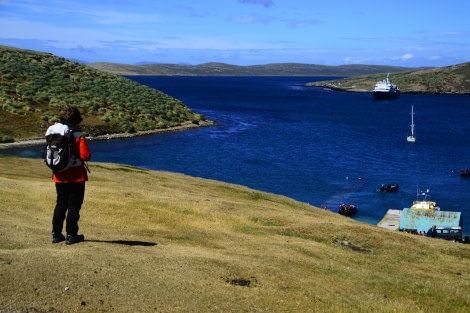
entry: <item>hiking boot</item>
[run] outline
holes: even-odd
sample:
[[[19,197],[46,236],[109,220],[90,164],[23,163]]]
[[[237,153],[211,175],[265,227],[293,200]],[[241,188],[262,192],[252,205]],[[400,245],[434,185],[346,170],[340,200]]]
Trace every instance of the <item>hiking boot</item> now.
[[[52,243],[57,243],[61,242],[65,240],[65,236],[61,233],[52,232]]]
[[[67,234],[66,240],[66,244],[69,245],[81,242],[85,241],[84,240],[84,235],[80,234],[75,235],[71,235]]]

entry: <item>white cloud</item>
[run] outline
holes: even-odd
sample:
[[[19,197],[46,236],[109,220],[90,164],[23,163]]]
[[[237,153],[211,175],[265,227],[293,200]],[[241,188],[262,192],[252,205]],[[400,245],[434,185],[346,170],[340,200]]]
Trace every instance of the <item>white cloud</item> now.
[[[415,55],[408,53],[406,54],[405,54],[401,56],[401,60],[406,61],[411,59],[415,57],[413,56]]]

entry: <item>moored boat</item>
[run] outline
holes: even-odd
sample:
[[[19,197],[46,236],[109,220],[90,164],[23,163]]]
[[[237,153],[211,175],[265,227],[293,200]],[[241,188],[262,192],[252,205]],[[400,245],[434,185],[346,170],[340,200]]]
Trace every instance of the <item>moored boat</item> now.
[[[346,204],[341,204],[339,208],[339,209],[338,213],[345,216],[351,217],[357,214],[358,213],[358,209],[353,204],[349,204],[349,206],[344,205]]]
[[[413,116],[414,116],[413,106],[411,106],[411,126],[410,124],[411,130],[411,135],[408,135],[407,137],[407,141],[412,143],[416,142],[416,138],[414,132],[414,120]]]
[[[466,169],[461,169],[460,172],[460,176],[463,177],[470,177],[470,168],[468,168],[465,170]]]
[[[383,183],[381,187],[380,186],[380,191],[385,192],[394,192],[398,191],[399,185],[395,183],[391,184],[384,185]]]
[[[390,74],[387,74],[387,79],[385,80],[379,81],[377,82],[373,91],[373,95],[374,99],[379,100],[395,99],[396,98],[400,95],[400,90],[398,86],[392,84],[390,80]]]
[[[437,206],[436,202],[430,200],[429,197],[429,189],[427,189],[427,190],[423,192],[422,191],[420,195],[417,190],[417,198],[413,203],[410,209],[419,210],[428,210],[439,211],[441,207]]]

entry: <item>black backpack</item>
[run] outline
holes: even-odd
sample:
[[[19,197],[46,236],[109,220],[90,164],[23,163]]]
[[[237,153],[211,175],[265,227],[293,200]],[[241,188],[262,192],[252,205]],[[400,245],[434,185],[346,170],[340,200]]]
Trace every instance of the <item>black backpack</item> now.
[[[43,157],[46,164],[54,173],[62,172],[72,167],[81,166],[83,163],[78,156],[73,155],[71,151],[71,142],[75,139],[73,130],[69,128],[69,126],[61,123],[57,123],[49,127],[45,135],[46,141],[46,145],[43,152]]]

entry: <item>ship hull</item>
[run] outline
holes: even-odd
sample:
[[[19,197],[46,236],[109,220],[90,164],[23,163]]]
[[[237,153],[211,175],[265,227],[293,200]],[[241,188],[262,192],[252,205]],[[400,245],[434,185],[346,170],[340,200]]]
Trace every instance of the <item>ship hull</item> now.
[[[399,97],[400,93],[400,92],[397,91],[393,92],[388,92],[374,91],[373,94],[374,99],[379,100],[384,100],[395,99]]]

